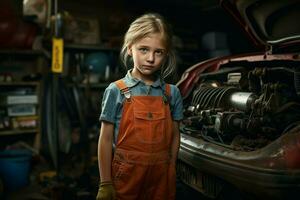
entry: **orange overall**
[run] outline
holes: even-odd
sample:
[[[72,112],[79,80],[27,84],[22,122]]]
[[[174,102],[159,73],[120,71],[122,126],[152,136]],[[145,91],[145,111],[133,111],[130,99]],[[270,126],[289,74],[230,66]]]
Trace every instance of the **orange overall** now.
[[[174,164],[170,164],[170,156],[172,140],[172,121],[168,101],[162,96],[129,96],[125,94],[126,92],[130,92],[122,79],[115,82],[120,90],[124,92],[125,97],[119,131],[117,139],[116,148],[112,164],[112,172],[113,182],[117,192],[117,200],[168,200],[175,199],[175,187],[176,174]],[[170,97],[170,85],[166,84],[166,95]]]

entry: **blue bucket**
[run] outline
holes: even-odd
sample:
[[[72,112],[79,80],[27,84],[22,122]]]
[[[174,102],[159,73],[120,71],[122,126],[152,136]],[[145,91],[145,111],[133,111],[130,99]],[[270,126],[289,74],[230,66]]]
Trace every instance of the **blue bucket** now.
[[[0,151],[0,175],[3,181],[4,185],[4,190],[8,192],[14,191],[19,189],[29,184],[29,178],[30,162],[32,157],[32,153],[30,151],[21,149],[11,149],[9,150]]]

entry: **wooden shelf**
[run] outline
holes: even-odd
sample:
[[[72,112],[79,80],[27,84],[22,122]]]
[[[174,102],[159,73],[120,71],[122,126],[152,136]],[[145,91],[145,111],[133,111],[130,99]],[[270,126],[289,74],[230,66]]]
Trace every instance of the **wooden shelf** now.
[[[118,52],[121,50],[116,48],[103,47],[99,45],[90,45],[74,44],[65,44],[64,47],[65,50],[82,51],[111,51]]]
[[[0,131],[0,136],[5,136],[18,135],[27,134],[38,133],[38,129],[25,129],[23,130],[8,130]]]
[[[9,86],[13,87],[18,86],[37,86],[41,83],[37,82],[23,82],[25,81],[19,82],[20,81],[16,82],[13,81],[9,82],[0,82],[0,86]]]
[[[19,55],[24,56],[22,55],[37,56],[45,56],[45,53],[43,51],[39,50],[33,50],[23,49],[25,50],[19,49],[0,49],[0,56],[5,55],[13,56],[15,55]]]
[[[79,89],[80,88],[86,88],[84,87],[93,88],[105,88],[111,83],[90,83],[89,85],[82,83],[78,84]],[[70,87],[74,87],[77,86],[76,84],[69,84]]]

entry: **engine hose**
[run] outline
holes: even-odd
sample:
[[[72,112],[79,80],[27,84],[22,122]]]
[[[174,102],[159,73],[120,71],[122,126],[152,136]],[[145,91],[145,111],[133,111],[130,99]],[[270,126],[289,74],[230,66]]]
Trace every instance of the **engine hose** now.
[[[204,88],[199,88],[194,94],[192,101],[192,105],[200,108],[201,109],[217,108],[229,106],[228,102],[228,98],[229,98],[231,94],[237,91],[237,89],[233,87],[216,87],[218,88],[212,87],[202,87]]]

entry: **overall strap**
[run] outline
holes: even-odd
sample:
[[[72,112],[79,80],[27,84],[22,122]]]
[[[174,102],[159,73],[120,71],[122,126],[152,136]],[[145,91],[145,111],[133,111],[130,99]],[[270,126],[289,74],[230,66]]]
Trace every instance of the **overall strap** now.
[[[122,94],[124,94],[124,95],[126,99],[130,99],[131,96],[129,88],[128,88],[123,79],[118,79],[120,80],[115,81],[116,86],[118,87]]]
[[[170,84],[165,84],[165,93],[170,99],[171,95],[171,91]]]
[[[166,103],[170,103],[171,95],[171,89],[170,84],[165,84],[165,90],[163,96],[164,102]]]

